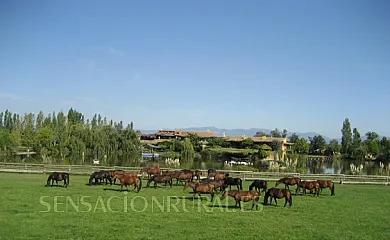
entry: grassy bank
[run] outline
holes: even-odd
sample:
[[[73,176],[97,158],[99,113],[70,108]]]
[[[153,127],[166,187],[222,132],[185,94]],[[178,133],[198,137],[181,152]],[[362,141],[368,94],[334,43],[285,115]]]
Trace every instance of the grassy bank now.
[[[0,173],[0,226],[0,239],[121,239],[125,238],[136,239],[181,239],[191,237],[191,239],[347,239],[390,239],[388,228],[390,201],[390,192],[388,186],[366,186],[336,185],[336,196],[331,197],[328,189],[324,190],[319,198],[308,196],[293,196],[293,207],[283,209],[284,200],[279,200],[279,206],[260,206],[259,211],[247,211],[251,203],[244,203],[242,212],[231,207],[234,203],[231,199],[220,201],[219,196],[210,204],[208,195],[204,196],[202,201],[192,198],[189,190],[183,191],[182,187],[162,188],[156,189],[144,188],[138,193],[133,192],[125,193],[119,192],[120,186],[87,186],[88,176],[71,176],[70,185],[67,189],[59,187],[44,187],[47,175],[25,174],[10,174]],[[246,181],[244,189],[249,185]],[[142,183],[146,187],[146,180]]]

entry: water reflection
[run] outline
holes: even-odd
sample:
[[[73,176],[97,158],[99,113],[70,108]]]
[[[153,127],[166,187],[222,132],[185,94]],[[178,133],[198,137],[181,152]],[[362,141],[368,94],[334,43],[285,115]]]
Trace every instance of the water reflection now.
[[[384,163],[382,167],[379,163],[373,161],[367,162],[359,162],[352,160],[337,158],[323,161],[315,160],[302,160],[293,166],[289,166],[278,169],[271,169],[267,168],[259,169],[259,171],[267,171],[296,172],[303,174],[337,174],[360,175],[390,175],[390,164]],[[217,169],[231,169],[238,170],[237,166],[229,167],[231,166],[226,166],[222,160],[213,160],[209,158],[205,159],[201,159],[180,161],[180,166],[176,167],[178,169],[201,169],[205,170],[210,168]],[[173,166],[167,166],[164,161],[160,159],[161,160],[147,161],[141,161],[141,167],[150,166],[154,166],[164,168],[171,167]],[[360,169],[358,171],[354,168]]]

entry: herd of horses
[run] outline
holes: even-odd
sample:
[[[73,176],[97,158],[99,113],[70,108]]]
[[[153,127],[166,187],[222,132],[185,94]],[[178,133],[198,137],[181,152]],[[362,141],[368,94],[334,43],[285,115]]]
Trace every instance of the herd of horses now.
[[[299,194],[302,188],[304,196],[308,189],[313,195],[318,197],[323,188],[330,188],[331,196],[335,196],[335,186],[334,182],[327,180],[302,180],[296,177],[288,177],[282,178],[276,181],[275,187],[268,188],[268,182],[265,180],[254,180],[250,185],[248,190],[243,190],[243,179],[230,177],[228,173],[222,172],[218,172],[214,169],[209,169],[208,174],[206,178],[201,179],[202,172],[198,170],[190,170],[186,169],[161,171],[161,169],[156,167],[150,168],[143,168],[138,172],[134,172],[119,170],[102,170],[94,172],[90,175],[88,185],[104,184],[116,184],[117,178],[120,183],[122,192],[124,186],[128,191],[128,186],[134,186],[134,190],[138,192],[142,189],[142,180],[139,174],[145,173],[148,175],[147,188],[152,182],[155,189],[160,184],[171,187],[173,186],[173,182],[176,178],[176,185],[182,184],[184,186],[183,190],[191,187],[193,195],[210,194],[212,202],[216,193],[221,194],[221,200],[231,196],[236,202],[235,207],[241,208],[241,201],[246,202],[253,200],[252,209],[256,206],[258,210],[258,203],[260,198],[261,192],[265,192],[264,197],[263,204],[268,205],[268,199],[272,205],[272,199],[277,206],[277,199],[285,199],[284,208],[288,204],[292,207],[292,195],[289,186],[296,186],[295,196]],[[52,186],[55,180],[58,186],[58,181],[64,181],[64,187],[68,187],[69,183],[69,174],[65,172],[54,172],[49,175],[46,186]],[[276,188],[280,184],[284,184],[285,188]],[[237,190],[231,190],[232,186],[237,187]],[[229,191],[225,190],[229,187]]]

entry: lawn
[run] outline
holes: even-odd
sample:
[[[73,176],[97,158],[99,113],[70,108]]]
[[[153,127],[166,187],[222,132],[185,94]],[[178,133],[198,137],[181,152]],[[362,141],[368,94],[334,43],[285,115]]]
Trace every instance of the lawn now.
[[[203,200],[193,199],[189,189],[183,191],[182,187],[143,188],[140,192],[119,192],[120,186],[87,186],[88,176],[71,176],[69,188],[43,186],[48,175],[34,174],[10,174],[0,173],[0,239],[172,239],[390,239],[389,221],[390,217],[390,186],[336,185],[336,196],[331,196],[328,189],[324,190],[319,198],[308,196],[293,196],[293,206],[283,208],[284,200],[279,200],[278,206],[259,206],[259,211],[249,211],[250,203],[243,204],[243,210],[238,210],[231,207],[235,202],[231,199],[220,201],[219,196],[210,204],[208,195],[203,196]],[[245,183],[246,190],[249,183]],[[145,180],[142,186],[146,186]]]

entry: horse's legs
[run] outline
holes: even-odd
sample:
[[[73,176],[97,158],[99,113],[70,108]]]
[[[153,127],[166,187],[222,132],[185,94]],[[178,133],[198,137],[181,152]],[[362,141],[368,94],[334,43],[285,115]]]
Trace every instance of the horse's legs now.
[[[154,184],[154,188],[157,188],[157,182],[155,180]]]
[[[277,204],[277,200],[275,196],[274,198],[276,206]]]
[[[214,192],[211,192],[211,203],[213,201],[214,197]]]
[[[286,206],[287,202],[287,195],[285,198],[285,202],[284,207]]]

